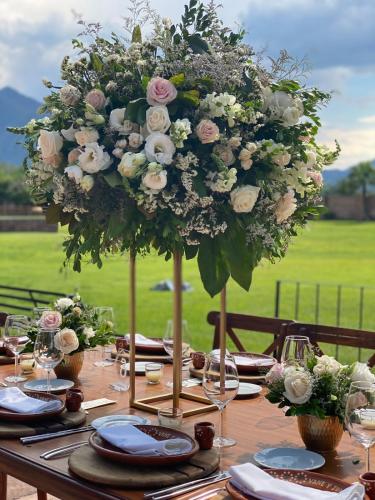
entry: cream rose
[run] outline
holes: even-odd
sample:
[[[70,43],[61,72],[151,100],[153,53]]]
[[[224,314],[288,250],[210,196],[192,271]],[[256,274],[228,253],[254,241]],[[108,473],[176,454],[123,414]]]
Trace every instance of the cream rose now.
[[[103,109],[106,103],[106,98],[104,94],[101,90],[97,89],[93,89],[86,95],[85,99],[86,103],[87,103],[97,110],[99,110]]]
[[[291,159],[291,155],[288,152],[284,151],[285,152],[281,152],[274,155],[272,157],[273,162],[280,167],[284,167],[284,166],[288,165]]]
[[[98,141],[99,137],[99,134],[97,130],[93,128],[89,127],[84,127],[75,133],[75,139],[77,143],[81,146],[83,146],[89,143],[93,143]]]
[[[81,92],[75,87],[71,85],[68,84],[61,88],[59,93],[61,102],[67,106],[73,106],[78,103],[81,97]]]
[[[68,153],[68,164],[73,164],[77,162],[80,155],[82,151],[78,148],[75,148]]]
[[[65,167],[64,171],[67,175],[69,179],[73,180],[76,184],[80,184],[83,174],[82,170],[79,166],[75,165]]]
[[[145,148],[145,152],[147,159],[151,162],[156,162],[161,164],[170,165],[173,160],[173,156],[176,150],[175,146],[169,136],[166,135],[159,132],[156,132],[149,135],[146,140]]]
[[[195,131],[199,140],[200,140],[202,144],[207,144],[212,143],[216,141],[220,138],[220,132],[218,127],[213,121],[209,120],[201,120],[197,127],[196,127]]]
[[[129,148],[136,149],[140,148],[143,143],[144,140],[142,135],[134,132],[130,134],[128,140]]]
[[[284,384],[285,390],[284,395],[291,403],[298,404],[303,404],[307,402],[310,398],[312,393],[312,382],[309,373],[303,370],[300,370],[293,367],[285,368],[284,377]]]
[[[60,312],[58,311],[43,311],[43,312],[38,322],[38,323],[41,328],[48,329],[58,329],[62,322],[62,316]]]
[[[112,110],[110,114],[109,121],[109,125],[111,130],[115,131],[122,135],[127,135],[131,133],[139,130],[139,127],[134,123],[126,119],[125,118],[125,114],[126,108],[117,108]]]
[[[286,194],[280,197],[276,205],[275,213],[277,222],[279,224],[285,221],[296,211],[297,207],[297,201],[295,197],[295,193],[294,190],[289,190]]]
[[[78,349],[79,345],[79,341],[77,336],[74,330],[68,328],[64,328],[55,334],[54,339],[55,347],[61,351],[65,354],[69,354]]]
[[[152,106],[156,106],[159,104],[166,105],[173,101],[177,96],[177,91],[174,85],[169,81],[165,79],[160,77],[156,77],[151,79],[148,84],[147,89],[147,102]]]
[[[334,375],[338,373],[343,366],[334,358],[326,355],[321,355],[323,356],[317,357],[317,363],[313,369],[313,373],[318,376],[320,376],[326,373],[332,374]]]
[[[354,365],[351,377],[352,382],[366,382],[374,384],[375,382],[375,376],[370,370],[368,366],[364,363],[356,362]]]
[[[265,379],[266,383],[271,384],[281,379],[282,379],[284,372],[284,366],[280,363],[275,363],[269,372],[266,374]]]
[[[78,163],[82,170],[90,174],[96,173],[98,171],[107,169],[111,164],[112,161],[108,153],[104,151],[104,146],[101,146],[97,143],[89,143],[84,146],[84,151],[79,157]]]
[[[41,152],[42,158],[44,163],[50,164],[54,165],[51,162],[54,157],[58,156],[63,146],[63,139],[58,131],[53,131],[41,130],[40,133],[38,142]]]
[[[150,171],[146,173],[143,177],[142,181],[144,185],[145,186],[150,189],[155,191],[159,191],[163,189],[167,184],[167,174],[166,170],[162,170],[158,171]]]
[[[123,177],[132,178],[135,176],[138,170],[138,166],[134,160],[135,160],[135,154],[131,152],[126,152],[122,157],[120,162],[118,166],[118,171]]]
[[[73,300],[67,297],[64,297],[59,299],[55,302],[55,306],[58,310],[63,312],[64,311],[70,307],[74,305],[74,304]]]
[[[159,132],[166,133],[171,125],[171,123],[167,107],[161,105],[159,106],[154,106],[147,109],[146,114],[146,126],[148,133]]]
[[[94,177],[91,175],[84,175],[81,180],[80,185],[83,191],[88,192],[93,188],[94,184]]]
[[[224,163],[227,166],[231,166],[235,161],[235,157],[232,150],[229,146],[221,145],[223,144],[219,144],[214,146],[213,151]]]
[[[233,190],[230,195],[231,199],[231,203],[235,212],[240,213],[250,213],[252,210],[257,200],[260,191],[259,187],[248,185],[244,185],[246,186],[239,187]]]

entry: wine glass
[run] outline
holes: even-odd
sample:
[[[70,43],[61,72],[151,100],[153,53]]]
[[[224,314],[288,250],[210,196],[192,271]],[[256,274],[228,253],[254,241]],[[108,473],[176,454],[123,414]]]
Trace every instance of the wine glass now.
[[[21,343],[21,337],[25,336],[30,325],[27,316],[23,315],[9,315],[6,319],[2,336],[2,339],[7,348],[14,353],[15,365],[14,375],[5,378],[6,381],[17,384],[26,380],[25,377],[18,375],[18,366],[19,354],[24,350],[26,343]]]
[[[117,354],[115,361],[116,373],[116,380],[110,383],[110,387],[114,390],[120,392],[125,392],[129,390],[129,385],[127,365],[127,361],[124,356],[126,351],[124,349],[120,349]]]
[[[51,390],[50,377],[50,371],[58,365],[63,358],[64,355],[62,351],[56,347],[55,340],[55,335],[60,330],[54,329],[44,329],[42,328],[38,331],[34,346],[34,358],[38,364],[38,365],[47,370],[47,382],[43,389],[46,389],[49,394]]]
[[[309,338],[305,336],[297,336],[294,335],[290,336],[286,336],[283,346],[281,357],[281,363],[288,365],[296,365],[305,366],[307,361],[312,354],[312,347]]]
[[[99,327],[105,324],[109,324],[113,329],[115,323],[114,312],[112,307],[102,306],[104,307],[96,307],[93,312],[96,314]],[[101,360],[94,363],[94,365],[100,367],[104,367],[113,365],[113,362],[107,358],[107,354],[111,352],[111,349],[106,349],[105,346],[101,346]]]
[[[366,452],[366,472],[370,472],[370,449],[375,443],[375,384],[368,382],[360,381],[358,382],[353,382],[350,387],[347,399],[345,413],[345,425],[351,436],[365,448]]]
[[[236,397],[239,387],[239,381],[237,369],[233,356],[225,353],[223,366],[221,360],[220,351],[215,351],[215,353],[210,353],[207,358],[203,376],[203,389],[206,395],[217,407],[220,413],[220,417],[219,436],[214,439],[214,446],[220,448],[236,445],[236,440],[229,438],[222,437],[223,419],[223,413],[226,406]]]
[[[189,329],[188,328],[188,324],[186,320],[182,320],[182,371],[188,370],[188,366],[190,362],[190,348],[191,346]],[[168,320],[165,333],[163,339],[163,345],[165,350],[171,357],[173,360],[174,350],[173,320]],[[173,382],[169,381],[164,384],[168,387],[173,387]],[[187,386],[186,381],[182,381],[182,386]]]
[[[33,320],[36,325],[37,325],[44,312],[48,311],[52,311],[50,307],[43,306],[33,307]]]

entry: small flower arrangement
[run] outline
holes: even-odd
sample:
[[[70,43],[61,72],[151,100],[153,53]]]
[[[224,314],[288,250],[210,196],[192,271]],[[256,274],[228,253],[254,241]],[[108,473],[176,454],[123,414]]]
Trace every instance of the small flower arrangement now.
[[[73,354],[100,345],[106,345],[113,342],[114,326],[111,321],[100,322],[98,316],[93,307],[83,303],[79,295],[76,295],[72,298],[65,297],[58,299],[51,310],[43,312],[37,324],[32,327],[28,332],[28,336],[30,340],[27,344],[24,352],[32,352],[33,350],[37,334],[40,328],[60,330],[55,334],[55,344],[65,355]]]
[[[346,398],[351,383],[357,381],[367,381],[375,383],[375,376],[365,363],[356,362],[350,365],[342,365],[332,357],[326,355],[320,356],[313,355],[307,362],[306,367],[296,366],[287,366],[276,363],[266,376],[269,391],[266,397],[272,404],[278,404],[279,408],[288,408],[284,415],[291,416],[312,415],[322,419],[329,416],[337,416],[342,424],[344,420]]]

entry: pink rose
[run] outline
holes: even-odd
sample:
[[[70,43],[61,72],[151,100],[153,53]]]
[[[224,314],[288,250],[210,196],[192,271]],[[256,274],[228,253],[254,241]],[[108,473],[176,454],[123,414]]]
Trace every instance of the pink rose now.
[[[70,165],[76,163],[82,151],[78,148],[74,148],[76,149],[71,150],[68,155],[68,162]]]
[[[86,102],[92,106],[97,110],[104,108],[106,102],[106,98],[104,94],[101,90],[97,89],[93,89],[86,95],[85,100]]]
[[[265,379],[267,384],[268,383],[273,383],[279,380],[283,377],[284,371],[284,367],[281,363],[276,363],[266,375]]]
[[[55,329],[59,328],[62,322],[62,316],[60,312],[56,311],[43,311],[43,312],[39,321],[39,324],[41,328],[50,329]]]
[[[220,133],[218,126],[214,122],[210,120],[201,120],[195,130],[198,137],[202,144],[206,144],[215,142],[219,139]]]
[[[280,197],[277,203],[275,212],[277,223],[279,224],[287,220],[297,209],[297,199],[295,198],[295,194],[294,190],[290,189],[286,194]]]
[[[155,106],[159,104],[166,105],[173,101],[177,96],[177,91],[174,85],[169,81],[165,79],[160,77],[156,77],[151,79],[148,84],[147,89],[147,101],[151,106]]]
[[[308,171],[308,175],[312,180],[316,186],[321,187],[323,186],[323,177],[321,173],[316,171]]]

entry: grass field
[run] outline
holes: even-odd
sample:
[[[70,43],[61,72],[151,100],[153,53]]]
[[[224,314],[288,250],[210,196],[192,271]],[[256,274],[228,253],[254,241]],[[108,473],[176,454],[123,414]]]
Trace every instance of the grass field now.
[[[264,262],[255,272],[250,293],[246,293],[232,282],[228,289],[228,311],[272,316],[274,311],[274,293],[276,280],[301,280],[311,282],[334,283],[353,285],[375,286],[375,223],[361,223],[338,221],[317,221],[311,223],[292,244],[285,259],[275,264]],[[87,263],[80,275],[68,269],[61,270],[63,255],[61,248],[64,232],[57,233],[0,233],[0,284],[69,292],[78,290],[86,301],[96,305],[110,305],[114,307],[120,331],[125,331],[127,327],[128,287],[128,271],[126,255],[107,258],[101,271]],[[172,278],[171,263],[155,256],[138,259],[137,274],[137,290],[138,330],[150,336],[162,336],[167,319],[171,317],[172,297],[170,292],[154,292],[149,289],[158,281]],[[207,311],[219,308],[219,298],[211,299],[202,288],[196,263],[191,261],[184,264],[184,280],[192,284],[194,291],[184,294],[184,316],[188,322],[195,349],[208,349],[212,338],[212,329],[206,323]],[[341,324],[345,326],[358,326],[358,290],[343,290]],[[335,323],[336,290],[322,287],[321,296],[321,322]],[[300,307],[300,320],[312,320],[314,316],[313,291],[311,287],[303,285]],[[375,329],[375,288],[366,291],[363,328]],[[289,318],[294,317],[294,287],[286,286],[281,306],[281,316]],[[258,349],[266,344],[265,337],[260,336],[251,342],[246,342],[249,348]]]

